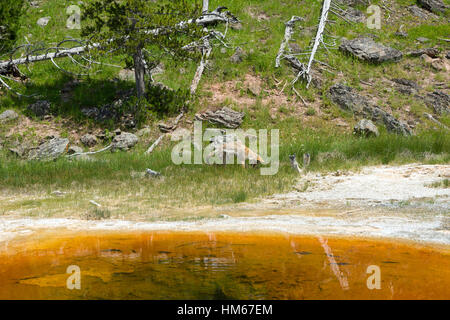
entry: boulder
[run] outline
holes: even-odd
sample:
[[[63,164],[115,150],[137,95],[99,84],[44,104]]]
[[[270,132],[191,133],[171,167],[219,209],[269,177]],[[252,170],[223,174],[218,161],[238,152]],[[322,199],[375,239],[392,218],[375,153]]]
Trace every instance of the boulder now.
[[[435,16],[434,15],[429,12],[421,8],[416,5],[413,5],[408,7],[409,11],[415,16],[422,19],[428,19],[430,15],[431,16]]]
[[[353,133],[360,136],[368,137],[371,136],[379,136],[379,132],[378,129],[372,121],[367,119],[362,119],[355,125]]]
[[[40,145],[36,148],[31,150],[28,157],[31,160],[52,160],[56,159],[66,152],[68,151],[69,140],[65,138],[54,138]]]
[[[217,124],[222,125],[228,128],[232,128],[234,129],[239,127],[242,123],[245,113],[235,111],[227,107],[222,107],[224,108],[214,111],[209,110],[203,113],[197,114],[195,116],[196,119],[200,121],[208,121]]]
[[[368,37],[361,37],[351,40],[344,40],[341,44],[339,48],[342,52],[348,53],[362,60],[367,61],[373,63],[381,63],[389,61],[399,61],[402,57],[402,53],[398,50],[383,45],[376,42],[372,39]]]
[[[46,26],[51,18],[52,17],[43,17],[37,20],[37,24],[40,26]]]
[[[2,123],[14,120],[18,118],[19,116],[15,111],[11,110],[7,110],[0,114],[0,123]]]
[[[40,100],[35,103],[28,106],[27,108],[29,111],[29,112],[38,117],[42,118],[50,114],[51,108],[51,103],[45,100]]]
[[[352,112],[355,116],[370,119],[375,122],[384,124],[388,131],[407,136],[413,133],[407,124],[398,120],[391,114],[374,105],[365,97],[357,93],[353,88],[341,84],[337,84],[332,86],[329,90],[331,100],[338,105],[341,109]]]
[[[432,93],[427,94],[424,98],[425,103],[429,108],[433,109],[436,114],[441,115],[448,114],[450,111],[450,96],[447,94],[441,91],[436,90]]]
[[[121,150],[123,151],[127,151],[138,143],[138,138],[135,134],[125,132],[121,132],[121,134],[114,136],[111,146],[111,151]]]
[[[424,53],[421,57],[425,64],[430,66],[434,69],[438,71],[450,71],[450,64],[447,60],[447,59],[440,58],[436,58],[434,59],[429,56],[425,54]]]
[[[434,13],[443,13],[446,11],[447,7],[443,2],[442,0],[417,0],[418,5],[427,10]]]
[[[82,136],[80,140],[82,143],[84,145],[88,147],[92,147],[96,145],[97,143],[97,139],[95,135],[90,134],[86,134]]]

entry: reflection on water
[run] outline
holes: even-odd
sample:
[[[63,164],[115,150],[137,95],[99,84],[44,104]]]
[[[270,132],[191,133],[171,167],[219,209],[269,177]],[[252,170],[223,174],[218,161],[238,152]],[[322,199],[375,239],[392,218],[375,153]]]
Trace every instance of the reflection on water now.
[[[356,299],[450,299],[450,255],[448,250],[413,246],[402,243],[317,237],[218,233],[180,233],[148,232],[144,233],[85,233],[81,234],[53,233],[42,234],[6,244],[0,248],[0,299]],[[65,272],[69,265],[79,266],[81,273],[81,289],[68,290],[66,283],[70,275]],[[368,289],[367,280],[371,275],[366,272],[370,264],[380,267],[381,289]]]

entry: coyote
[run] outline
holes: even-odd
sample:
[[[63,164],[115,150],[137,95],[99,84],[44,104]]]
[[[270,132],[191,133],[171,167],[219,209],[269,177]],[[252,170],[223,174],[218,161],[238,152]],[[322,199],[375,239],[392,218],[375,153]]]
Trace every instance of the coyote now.
[[[214,149],[207,157],[207,162],[210,163],[209,161],[213,156],[220,157],[222,154],[222,164],[227,164],[227,156],[233,156],[231,157],[237,156],[237,161],[245,168],[245,161],[249,160],[250,163],[254,165],[259,164],[265,164],[264,160],[256,153],[245,145],[242,141],[234,136],[218,136],[213,138],[211,143],[214,144]]]

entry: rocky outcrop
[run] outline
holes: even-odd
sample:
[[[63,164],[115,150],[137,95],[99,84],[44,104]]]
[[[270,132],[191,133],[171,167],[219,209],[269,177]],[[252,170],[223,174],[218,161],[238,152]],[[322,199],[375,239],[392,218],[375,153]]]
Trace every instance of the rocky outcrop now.
[[[120,134],[115,136],[112,141],[111,146],[111,151],[122,150],[122,151],[126,151],[130,149],[135,146],[138,142],[138,138],[135,134],[125,132],[121,132]]]
[[[418,5],[410,5],[412,6],[408,6],[408,10],[412,13],[411,14],[423,20],[432,19],[434,19],[438,17],[433,13],[426,10],[417,6]]]
[[[0,114],[0,123],[3,123],[17,119],[19,116],[15,111],[11,110],[7,110]]]
[[[375,136],[379,136],[379,132],[378,129],[372,121],[367,119],[361,119],[355,126],[353,131],[355,135],[366,137]]]
[[[442,0],[417,0],[417,3],[423,8],[431,12],[436,13],[443,13],[446,11],[447,7],[443,2]]]
[[[351,40],[344,40],[341,44],[339,49],[344,52],[353,55],[359,59],[373,63],[381,63],[391,61],[399,61],[402,57],[402,53],[398,50],[383,45],[376,42],[372,39],[367,37],[362,37]]]
[[[436,114],[441,115],[448,114],[450,111],[450,96],[447,94],[441,91],[436,90],[432,93],[427,94],[424,98],[425,103],[429,108],[433,109]]]
[[[409,56],[414,57],[419,57],[425,54],[432,58],[438,58],[439,56],[439,50],[436,48],[423,48],[421,49],[412,51],[408,53]]]
[[[29,160],[52,160],[56,159],[68,151],[69,140],[65,138],[54,138],[40,145],[36,148],[29,151],[29,155],[28,156]]]
[[[227,107],[223,107],[223,108],[216,111],[209,110],[203,113],[194,115],[196,119],[202,121],[209,121],[216,124],[222,125],[228,128],[232,128],[234,129],[240,126],[242,122],[244,117],[244,113],[235,111]]]
[[[389,113],[374,105],[365,97],[357,93],[353,88],[340,84],[336,84],[329,89],[329,92],[331,100],[344,110],[352,112],[355,116],[369,119],[378,123],[384,124],[388,131],[403,135],[411,135],[412,131],[407,124],[397,119]]]
[[[96,145],[97,143],[97,139],[95,135],[89,134],[84,134],[80,139],[80,140],[82,143],[84,145],[88,147],[92,147]]]
[[[400,92],[404,94],[410,95],[415,94],[419,91],[420,87],[417,83],[411,80],[401,78],[399,79],[392,79],[392,81],[396,83],[396,89]]]

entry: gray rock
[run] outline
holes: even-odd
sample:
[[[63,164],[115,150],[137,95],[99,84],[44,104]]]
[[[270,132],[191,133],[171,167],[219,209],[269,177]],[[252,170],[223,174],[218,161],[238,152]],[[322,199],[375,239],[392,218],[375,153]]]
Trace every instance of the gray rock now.
[[[88,147],[92,147],[96,145],[97,143],[97,139],[95,135],[89,134],[84,134],[80,139],[80,140],[83,144],[84,145]]]
[[[373,39],[366,37],[362,37],[351,40],[344,40],[340,46],[340,50],[347,53],[351,54],[360,59],[373,63],[380,63],[390,61],[399,61],[402,57],[402,53],[397,50],[383,45],[375,42]]]
[[[447,58],[445,59],[450,59],[450,51],[447,52],[445,57]]]
[[[243,49],[239,47],[236,47],[235,53],[230,57],[230,61],[233,63],[238,63],[242,62],[245,55],[245,53]]]
[[[447,7],[443,2],[442,0],[417,0],[418,5],[427,10],[434,13],[443,13],[446,11]]]
[[[138,143],[138,138],[135,134],[125,132],[121,132],[121,134],[114,137],[112,141],[111,147],[111,151],[121,150],[126,151],[133,147],[134,146]]]
[[[67,152],[69,144],[69,140],[65,138],[54,138],[42,144],[38,147],[36,149],[32,149],[29,154],[28,158],[31,160],[52,160],[56,159],[66,152]]]
[[[379,136],[379,132],[378,129],[372,121],[367,119],[361,119],[354,128],[354,134],[361,136],[367,137],[372,136]]]
[[[413,5],[408,7],[409,11],[415,16],[422,19],[427,19],[430,15],[430,13],[415,5]]]
[[[357,93],[351,88],[341,84],[334,84],[329,90],[330,96],[332,101],[337,104],[340,108],[346,111],[349,111],[353,113],[362,113],[364,109],[370,107],[370,104],[367,98]]]
[[[84,150],[81,147],[77,146],[70,146],[67,153],[70,155],[73,154],[83,153]]]
[[[51,18],[52,17],[44,17],[39,19],[38,18],[37,24],[40,26],[46,26]]]
[[[427,94],[424,98],[425,104],[429,107],[433,109],[436,114],[441,115],[448,114],[450,111],[450,96],[447,94],[441,91],[436,90],[432,93]]]
[[[424,43],[429,41],[431,40],[425,37],[420,37],[415,40],[422,43]]]
[[[390,114],[384,111],[379,107],[374,105],[365,97],[356,93],[354,89],[341,84],[337,84],[332,86],[329,90],[331,100],[344,110],[352,112],[355,116],[370,119],[374,122],[384,124],[388,131],[407,136],[413,133],[407,124],[398,120]]]
[[[40,100],[35,103],[28,106],[27,109],[34,115],[38,117],[42,118],[50,114],[50,111],[51,107],[50,102],[49,102],[45,100]]]
[[[238,128],[242,123],[245,113],[235,111],[227,107],[222,107],[224,108],[214,111],[209,110],[203,113],[194,115],[196,119],[202,121],[209,121],[216,124],[222,125],[228,128]]]
[[[408,53],[407,55],[414,57],[419,57],[425,54],[433,58],[437,58],[439,55],[439,50],[436,48],[422,48],[424,49],[415,50]]]
[[[7,110],[0,114],[0,123],[11,121],[17,119],[19,116],[15,111],[11,110]]]
[[[402,93],[405,94],[411,95],[417,93],[420,89],[419,85],[415,82],[411,80],[401,78],[399,79],[393,79],[391,80],[397,84],[397,90]]]

